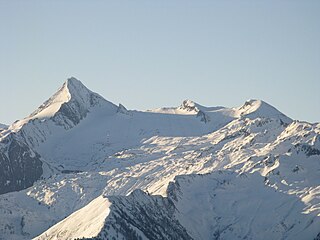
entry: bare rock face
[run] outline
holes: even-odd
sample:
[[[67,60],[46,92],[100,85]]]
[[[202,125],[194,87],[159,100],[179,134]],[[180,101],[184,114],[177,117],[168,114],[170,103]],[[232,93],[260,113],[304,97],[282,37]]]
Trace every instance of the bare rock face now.
[[[0,152],[0,194],[14,191],[18,191],[26,188],[32,186],[34,182],[38,180],[41,176],[43,172],[42,167],[42,162],[40,159],[40,155],[32,150],[23,142],[18,140],[14,134],[10,134],[5,140],[4,142],[1,142],[2,148]]]
[[[200,111],[202,110],[198,111],[197,115],[196,115],[200,120],[201,121],[205,123],[209,122],[210,120],[209,116],[202,111]]]

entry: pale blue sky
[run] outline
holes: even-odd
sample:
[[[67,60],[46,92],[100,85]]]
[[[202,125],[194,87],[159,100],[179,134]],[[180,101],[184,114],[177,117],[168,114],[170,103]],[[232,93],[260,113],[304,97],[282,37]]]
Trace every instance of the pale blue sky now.
[[[320,1],[278,1],[238,1],[177,1],[173,0],[119,1],[72,0],[58,1],[8,1],[0,0],[0,82],[1,90],[0,113],[0,122],[8,124],[29,114],[56,91],[66,78],[73,76],[79,79],[90,89],[99,93],[107,99],[117,104],[120,102],[128,108],[141,110],[165,106],[177,106],[185,99],[191,99],[201,104],[211,106],[221,105],[230,107],[241,105],[246,99],[255,98],[265,100],[292,118],[314,122],[320,120]]]

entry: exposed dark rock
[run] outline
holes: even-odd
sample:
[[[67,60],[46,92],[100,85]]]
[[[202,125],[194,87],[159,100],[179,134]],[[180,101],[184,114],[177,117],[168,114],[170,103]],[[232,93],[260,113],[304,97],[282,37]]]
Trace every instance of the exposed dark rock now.
[[[296,143],[295,148],[297,148],[298,154],[300,151],[305,152],[305,153],[307,156],[320,155],[320,150],[308,144],[297,144]]]
[[[42,167],[42,162],[40,159],[40,155],[32,150],[24,143],[17,138],[13,132],[4,139],[5,144],[2,147],[0,153],[0,194],[14,191],[18,191],[32,186],[34,182],[38,180],[41,176],[43,172]]]
[[[198,118],[200,118],[200,122],[201,121],[205,123],[209,122],[210,120],[209,116],[204,113],[204,112],[200,110],[199,112],[198,110],[197,117]]]
[[[117,239],[124,239],[141,240],[144,236],[150,239],[192,239],[188,234],[186,230],[174,216],[175,205],[170,200],[170,199],[159,196],[152,196],[152,197],[140,190],[135,190],[133,193],[126,197],[125,196],[111,197],[109,199],[112,203],[110,209],[111,211],[102,230],[97,237],[91,238],[92,240],[111,239],[108,233],[111,228],[113,233],[115,232],[117,236]]]

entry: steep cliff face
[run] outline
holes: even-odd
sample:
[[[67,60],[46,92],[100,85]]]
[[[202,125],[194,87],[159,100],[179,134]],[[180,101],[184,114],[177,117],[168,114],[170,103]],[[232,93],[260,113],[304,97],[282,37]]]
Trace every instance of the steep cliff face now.
[[[0,147],[0,194],[14,191],[18,191],[26,188],[32,186],[34,182],[40,178],[43,172],[42,167],[42,163],[40,155],[33,150],[13,133],[11,133],[1,142]]]

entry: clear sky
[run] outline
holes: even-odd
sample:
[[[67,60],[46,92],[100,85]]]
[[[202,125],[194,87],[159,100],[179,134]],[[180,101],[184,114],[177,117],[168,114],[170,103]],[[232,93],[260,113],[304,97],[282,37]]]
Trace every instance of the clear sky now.
[[[220,105],[230,107],[242,105],[245,100],[253,98],[264,100],[292,118],[314,122],[320,122],[320,1],[294,0],[214,1],[162,0],[111,1],[81,0],[29,1],[0,0],[0,84],[1,90],[0,113],[0,122],[8,124],[29,114],[56,91],[68,77],[73,76],[79,79],[89,88],[115,103],[121,103],[130,109],[142,110],[165,106],[179,106],[184,99],[191,99],[203,105],[212,106]]]

